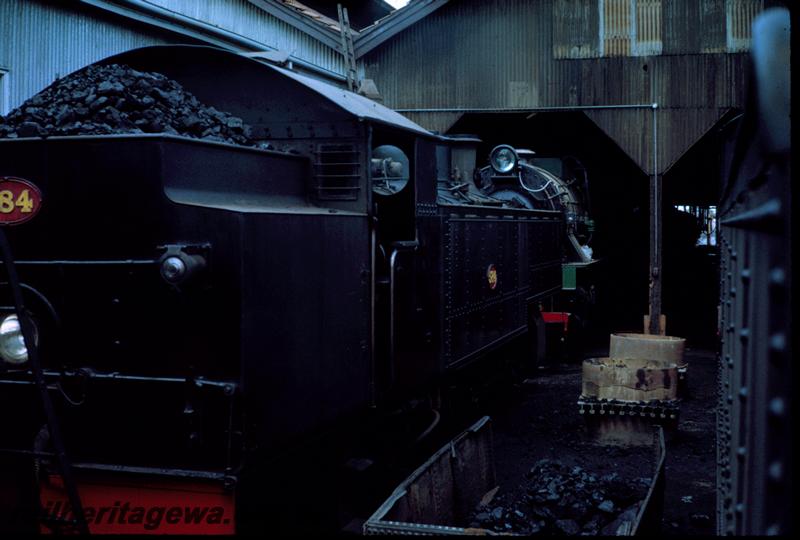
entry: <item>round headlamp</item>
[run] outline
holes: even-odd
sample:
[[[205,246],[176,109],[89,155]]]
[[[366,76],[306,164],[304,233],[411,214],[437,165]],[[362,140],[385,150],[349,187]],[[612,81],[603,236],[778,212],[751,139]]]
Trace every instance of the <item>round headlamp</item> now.
[[[177,283],[187,274],[187,267],[184,261],[178,256],[173,256],[166,257],[161,264],[160,272],[163,278],[170,283]]]
[[[28,351],[25,345],[20,322],[16,314],[11,314],[2,319],[0,323],[0,356],[3,361],[12,364],[24,364],[28,359]],[[34,341],[38,341],[38,336],[35,326],[33,326]]]
[[[518,161],[518,157],[513,147],[506,145],[499,145],[492,150],[490,154],[490,163],[493,169],[498,173],[505,174],[511,172],[516,166]]]

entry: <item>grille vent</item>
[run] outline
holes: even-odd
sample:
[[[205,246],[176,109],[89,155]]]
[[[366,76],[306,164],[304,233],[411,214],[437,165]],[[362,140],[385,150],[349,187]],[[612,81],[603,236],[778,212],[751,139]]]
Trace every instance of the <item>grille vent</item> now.
[[[314,168],[314,176],[316,197],[321,200],[357,200],[360,188],[360,156],[357,147],[351,144],[324,144],[318,146],[315,153]]]

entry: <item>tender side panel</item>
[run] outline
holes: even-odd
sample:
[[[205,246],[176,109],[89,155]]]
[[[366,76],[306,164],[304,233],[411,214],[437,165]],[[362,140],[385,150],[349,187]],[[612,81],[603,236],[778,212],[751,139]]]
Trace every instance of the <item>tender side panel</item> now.
[[[330,421],[367,403],[369,384],[369,324],[370,304],[368,220],[365,216],[247,215],[245,220],[243,241],[244,253],[242,300],[242,343],[244,363],[245,394],[251,413],[248,422],[256,425],[259,446],[285,445],[292,437],[328,425]]]
[[[473,354],[522,332],[527,328],[529,302],[557,291],[561,285],[561,254],[560,235],[563,225],[559,217],[547,214],[510,213],[504,214],[485,212],[478,214],[458,213],[447,215],[444,230],[444,347],[445,365],[451,366],[466,360]]]

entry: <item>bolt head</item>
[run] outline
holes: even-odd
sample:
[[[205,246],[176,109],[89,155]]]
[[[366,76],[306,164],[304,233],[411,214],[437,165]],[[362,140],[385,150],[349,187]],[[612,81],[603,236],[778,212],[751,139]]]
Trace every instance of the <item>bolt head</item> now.
[[[783,464],[779,461],[774,461],[769,467],[769,477],[773,480],[777,481],[782,480],[783,476]]]

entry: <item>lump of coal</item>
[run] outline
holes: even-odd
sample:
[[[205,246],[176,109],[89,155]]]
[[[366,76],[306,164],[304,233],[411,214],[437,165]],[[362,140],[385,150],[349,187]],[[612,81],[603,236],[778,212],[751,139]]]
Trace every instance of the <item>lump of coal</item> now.
[[[614,505],[612,501],[608,500],[604,500],[601,504],[598,505],[598,509],[605,512],[609,513],[613,512],[614,509]]]
[[[574,535],[581,531],[581,527],[577,522],[573,520],[556,520],[555,524],[558,530],[562,531],[565,535]]]
[[[250,128],[239,118],[204,105],[178,83],[158,73],[137,71],[127,66],[115,65],[91,66],[58,80],[11,112],[4,118],[0,116],[0,138],[152,133],[165,133],[248,146],[264,147],[262,143],[250,139]]]

